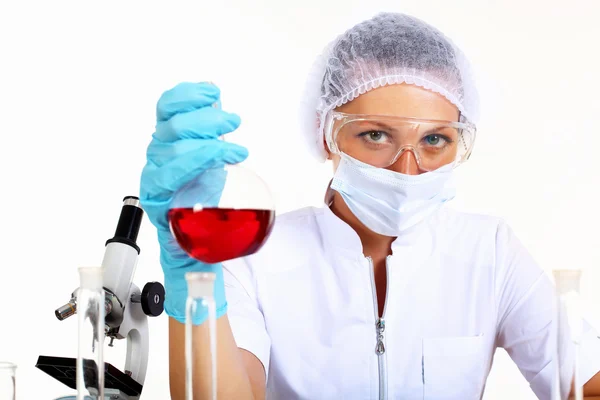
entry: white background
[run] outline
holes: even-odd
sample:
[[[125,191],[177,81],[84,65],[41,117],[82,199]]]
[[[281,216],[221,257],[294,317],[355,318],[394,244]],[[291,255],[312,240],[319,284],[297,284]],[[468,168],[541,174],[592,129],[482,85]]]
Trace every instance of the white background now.
[[[593,1],[506,0],[500,1],[358,1],[352,0],[287,2],[282,0],[201,2],[136,2],[5,2],[0,6],[0,42],[1,194],[2,226],[0,284],[3,308],[0,320],[0,359],[18,363],[18,399],[49,399],[71,391],[34,367],[38,355],[76,356],[76,317],[59,323],[53,310],[67,301],[78,280],[76,267],[101,263],[105,240],[113,236],[123,196],[138,194],[140,173],[145,161],[145,150],[153,132],[156,102],[162,92],[181,81],[213,81],[222,88],[224,109],[241,114],[243,126],[229,138],[250,148],[249,164],[267,181],[275,194],[278,213],[311,204],[320,205],[332,166],[314,162],[306,151],[295,119],[308,67],[325,44],[348,27],[381,11],[400,11],[418,16],[441,29],[463,48],[472,61],[480,84],[483,114],[472,160],[458,170],[460,181],[456,207],[504,216],[544,269],[576,266],[584,269],[582,292],[592,306],[592,318],[600,317],[599,189],[600,157],[600,57],[598,53],[600,3]],[[168,399],[167,316],[151,319],[151,352],[144,399]],[[533,399],[527,384],[503,351],[499,351],[487,385],[485,399]],[[146,218],[138,241],[142,250],[134,282],[140,284],[162,278],[154,229]],[[106,360],[122,369],[126,344],[119,341]]]

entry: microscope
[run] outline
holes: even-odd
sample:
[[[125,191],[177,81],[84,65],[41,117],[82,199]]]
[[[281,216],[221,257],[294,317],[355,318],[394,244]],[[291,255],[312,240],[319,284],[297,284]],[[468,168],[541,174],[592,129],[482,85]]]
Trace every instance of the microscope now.
[[[105,294],[105,326],[106,340],[110,340],[108,346],[113,347],[114,340],[126,339],[127,345],[125,366],[123,372],[106,361],[104,366],[105,378],[105,398],[100,400],[136,400],[140,398],[147,371],[149,344],[148,317],[158,317],[163,311],[165,292],[163,285],[158,282],[147,282],[141,290],[132,282],[140,249],[136,242],[143,216],[138,197],[128,196],[124,198],[120,216],[114,236],[106,242],[102,264],[103,272],[103,286]],[[47,356],[39,356],[35,366],[76,391],[76,358],[70,358]],[[62,321],[77,313],[77,289],[71,295],[69,302],[55,310],[56,317]],[[89,371],[85,370],[84,374],[96,374],[96,369]],[[76,397],[64,397],[63,399],[73,399]]]

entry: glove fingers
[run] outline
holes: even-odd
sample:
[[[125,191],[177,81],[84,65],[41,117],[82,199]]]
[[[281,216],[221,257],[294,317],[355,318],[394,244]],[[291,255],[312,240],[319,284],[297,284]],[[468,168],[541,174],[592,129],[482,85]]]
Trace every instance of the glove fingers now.
[[[212,161],[220,158],[221,149],[217,146],[205,146],[199,150],[183,154],[159,167],[148,162],[143,170],[142,175],[144,197],[151,199],[155,197],[162,199],[169,197],[180,187],[207,168]]]
[[[165,121],[171,118],[175,114],[187,112],[204,107],[207,107],[218,101],[220,96],[220,91],[218,87],[212,84],[206,82],[200,83],[185,82],[177,85],[173,88],[163,93],[157,103],[156,113],[157,115],[157,121]]]
[[[182,155],[194,151],[201,151],[208,146],[212,145],[212,143],[205,140],[187,139],[184,139],[173,142],[164,142],[156,140],[151,141],[147,149],[146,156],[148,161],[155,164],[158,168]]]
[[[146,198],[150,199],[156,196],[160,199],[164,199],[171,196],[174,192],[204,170],[210,168],[220,167],[226,164],[233,164],[241,162],[248,157],[248,151],[244,147],[234,144],[214,139],[210,141],[206,141],[207,145],[180,155],[173,159],[159,166],[148,161],[142,173],[143,191],[142,195]]]
[[[211,107],[204,107],[199,109],[173,115],[169,120],[158,122],[153,137],[164,142],[172,142],[181,139],[213,139],[223,134],[229,133],[238,128],[241,122],[240,118],[237,114],[230,113]]]
[[[223,151],[222,155],[222,159],[225,163],[230,164],[237,164],[242,162],[247,159],[249,154],[247,148],[243,146],[228,142],[221,142]]]
[[[169,143],[161,142],[156,140],[152,140],[147,148],[146,157],[149,163],[153,164],[157,167],[161,167],[165,164],[170,162],[183,155],[192,152],[203,152],[207,147],[217,145],[221,147],[223,151],[222,157],[226,164],[235,164],[241,162],[247,158],[248,154],[248,150],[244,147],[234,143],[211,140],[184,139]]]

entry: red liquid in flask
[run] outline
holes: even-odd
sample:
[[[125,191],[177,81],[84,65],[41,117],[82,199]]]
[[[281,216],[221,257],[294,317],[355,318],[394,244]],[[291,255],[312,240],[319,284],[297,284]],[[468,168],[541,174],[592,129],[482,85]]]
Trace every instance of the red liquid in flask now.
[[[274,210],[207,208],[195,211],[191,208],[174,208],[169,211],[168,216],[176,239],[181,247],[192,257],[206,263],[217,263],[252,254],[261,248],[271,231],[275,217]]]

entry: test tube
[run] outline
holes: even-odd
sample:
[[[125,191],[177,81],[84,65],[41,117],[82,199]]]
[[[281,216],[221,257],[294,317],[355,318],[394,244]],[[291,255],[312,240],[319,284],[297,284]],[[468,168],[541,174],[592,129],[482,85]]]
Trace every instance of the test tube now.
[[[575,400],[583,400],[583,385],[580,379],[580,343],[583,329],[582,306],[579,292],[580,288],[581,270],[575,269],[553,270],[556,291],[555,302],[555,326],[556,344],[554,357],[555,361],[555,377],[552,400],[563,400],[569,398],[572,386],[574,390],[573,395]]]
[[[82,267],[78,269],[80,278],[80,285],[77,291],[78,337],[78,354],[76,362],[76,378],[77,400],[85,400],[90,397],[104,400],[104,371],[103,348],[105,333],[105,297],[102,281],[103,271],[102,267]]]
[[[15,380],[16,366],[14,363],[6,362],[0,362],[0,400],[16,400],[16,384]]]
[[[217,400],[217,368],[216,345],[216,307],[214,299],[214,282],[216,277],[215,273],[189,272],[185,275],[187,283],[188,293],[186,305],[185,344],[186,379],[186,400],[193,400],[194,392],[194,379],[198,379],[205,390],[201,394],[201,400],[208,399]],[[205,351],[206,343],[209,343],[209,357],[203,357]],[[200,325],[204,325],[204,329],[198,329]],[[206,333],[210,337],[206,341]]]

